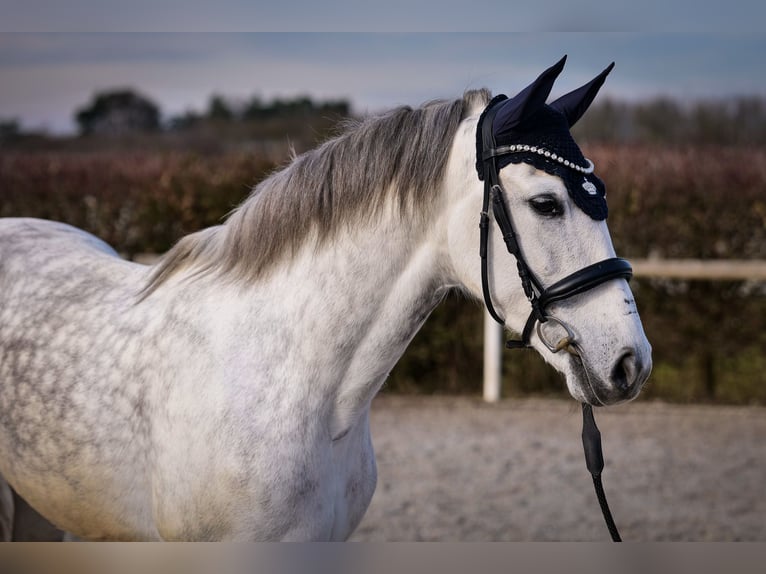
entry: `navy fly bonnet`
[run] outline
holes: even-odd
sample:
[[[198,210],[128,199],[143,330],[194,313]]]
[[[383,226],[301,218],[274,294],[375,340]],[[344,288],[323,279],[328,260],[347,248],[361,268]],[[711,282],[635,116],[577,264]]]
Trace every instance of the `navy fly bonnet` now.
[[[562,179],[575,204],[594,220],[605,220],[608,214],[605,185],[593,172],[593,164],[585,158],[570,133],[570,129],[588,108],[613,67],[613,63],[589,83],[563,96],[550,104],[545,103],[555,80],[564,67],[566,55],[559,62],[544,72],[531,84],[512,99],[500,94],[491,100],[480,117],[477,130],[477,156],[476,167],[479,179],[484,180],[485,162],[488,158],[486,150],[492,150],[498,171],[510,163],[524,162]],[[492,121],[492,130],[484,130],[484,121]]]

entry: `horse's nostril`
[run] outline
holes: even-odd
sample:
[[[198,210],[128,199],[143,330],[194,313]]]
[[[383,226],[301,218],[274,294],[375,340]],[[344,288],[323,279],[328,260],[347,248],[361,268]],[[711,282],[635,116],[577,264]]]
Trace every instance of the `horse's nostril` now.
[[[611,374],[612,381],[617,388],[621,390],[627,390],[635,384],[640,370],[635,355],[632,351],[626,351],[620,357],[615,364]]]

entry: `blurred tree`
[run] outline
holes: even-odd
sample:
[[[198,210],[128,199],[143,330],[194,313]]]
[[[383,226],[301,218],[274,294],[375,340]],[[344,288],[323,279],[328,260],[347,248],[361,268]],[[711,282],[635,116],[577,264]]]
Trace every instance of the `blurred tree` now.
[[[319,107],[319,111],[323,114],[327,114],[342,117],[349,117],[351,114],[350,105],[347,100],[330,100],[322,103]]]
[[[735,97],[686,101],[664,97],[635,102],[621,102],[605,98],[594,104],[583,119],[573,128],[572,133],[581,144],[610,143],[689,145],[766,145],[766,99],[760,96],[741,96]]]
[[[762,144],[764,139],[763,136],[764,126],[766,126],[766,106],[763,99],[755,96],[743,97],[737,99],[734,107],[733,120],[738,131],[739,137],[738,143],[747,144]]]
[[[129,133],[156,131],[160,126],[160,112],[158,106],[146,97],[131,89],[121,89],[97,93],[90,104],[76,111],[75,118],[80,130],[81,134],[122,135]]]
[[[634,107],[634,116],[637,132],[642,141],[646,143],[678,143],[684,139],[686,122],[683,111],[679,104],[674,100],[666,98],[658,98],[647,102],[638,104]]]
[[[727,102],[709,101],[701,101],[694,105],[690,115],[691,124],[693,128],[695,142],[711,144],[723,141],[736,141],[737,133],[737,126],[733,124],[733,120],[730,110],[733,106],[727,105]]]
[[[21,134],[21,128],[18,120],[14,118],[15,119],[0,119],[0,143],[10,142],[18,138]]]
[[[207,113],[207,118],[216,121],[230,121],[234,119],[235,115],[225,98],[219,95],[213,95],[210,100]]]
[[[605,98],[598,105],[594,105],[582,119],[574,126],[572,133],[576,140],[582,144],[598,142],[629,142],[635,139],[635,128],[632,121],[629,105],[609,98]]]
[[[264,103],[260,97],[255,95],[245,105],[243,109],[242,118],[247,121],[261,120],[268,118],[279,118],[317,116],[348,117],[350,113],[350,103],[345,100],[332,100],[316,102],[307,96],[299,96],[292,99],[275,99],[269,104]]]
[[[171,117],[168,123],[168,127],[172,130],[179,130],[188,129],[198,125],[202,118],[200,114],[192,110],[187,110],[179,115]]]
[[[246,121],[253,121],[260,120],[267,116],[267,109],[259,95],[254,95],[245,104],[243,111],[243,119]]]

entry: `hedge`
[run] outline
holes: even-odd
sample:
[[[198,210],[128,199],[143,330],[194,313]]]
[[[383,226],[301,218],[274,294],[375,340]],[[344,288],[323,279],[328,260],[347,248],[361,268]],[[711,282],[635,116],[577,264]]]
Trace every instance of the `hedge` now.
[[[98,235],[127,256],[145,252],[163,252],[184,234],[218,223],[245,197],[252,186],[278,166],[273,154],[244,149],[226,153],[181,152],[170,150],[109,149],[98,151],[4,152],[0,157],[0,216],[35,216],[68,222]],[[609,225],[617,253],[626,257],[765,259],[766,255],[766,150],[740,147],[654,147],[648,146],[594,146],[584,150],[607,185],[610,208]],[[736,403],[766,403],[766,334],[763,327],[766,314],[766,289],[762,283],[637,280],[632,284],[646,330],[654,348],[655,370],[644,396],[671,400],[718,401]],[[479,304],[451,295],[434,313],[392,373],[386,386],[389,391],[475,393],[481,389],[482,316]],[[532,353],[505,354],[506,393],[565,393],[560,377]]]

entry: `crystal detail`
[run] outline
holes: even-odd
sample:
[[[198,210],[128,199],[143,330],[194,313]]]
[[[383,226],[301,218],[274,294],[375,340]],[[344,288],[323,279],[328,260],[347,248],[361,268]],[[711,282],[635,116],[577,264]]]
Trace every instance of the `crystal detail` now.
[[[586,158],[587,165],[583,167],[552,152],[541,147],[533,146],[526,144],[512,144],[507,147],[507,151],[504,153],[514,153],[527,152],[534,153],[554,161],[556,161],[564,166],[584,174],[592,173],[593,169],[592,162]]]

